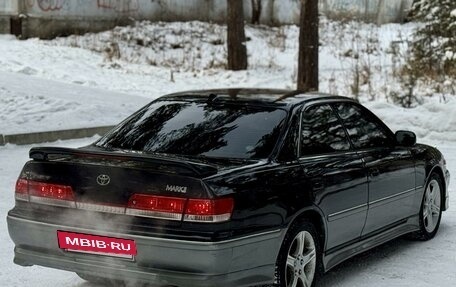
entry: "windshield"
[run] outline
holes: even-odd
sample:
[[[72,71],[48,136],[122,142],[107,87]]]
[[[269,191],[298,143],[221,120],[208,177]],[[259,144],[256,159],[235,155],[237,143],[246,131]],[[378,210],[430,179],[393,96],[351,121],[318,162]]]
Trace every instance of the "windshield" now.
[[[169,101],[164,100],[154,102],[137,112],[97,142],[97,146],[108,148],[123,149],[148,152],[189,156],[253,159],[267,158],[271,153],[277,141],[286,117],[286,111],[279,109],[265,107],[228,104],[210,104],[203,102]]]

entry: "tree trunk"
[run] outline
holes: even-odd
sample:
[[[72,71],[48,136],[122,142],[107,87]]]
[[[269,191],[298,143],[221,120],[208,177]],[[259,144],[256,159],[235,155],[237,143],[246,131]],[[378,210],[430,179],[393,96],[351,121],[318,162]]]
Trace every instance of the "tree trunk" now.
[[[261,1],[263,0],[251,0],[252,14],[251,24],[259,24],[262,10],[262,5]]]
[[[227,25],[228,35],[227,39],[228,51],[228,69],[233,70],[243,70],[247,69],[247,52],[245,42],[244,20],[243,5],[243,0],[227,0],[228,7],[227,16]]]
[[[300,26],[299,45],[298,73],[297,86],[298,90],[307,91],[318,91],[319,85],[318,75],[319,59],[319,33],[318,29],[319,25],[318,12],[318,0],[301,0]]]

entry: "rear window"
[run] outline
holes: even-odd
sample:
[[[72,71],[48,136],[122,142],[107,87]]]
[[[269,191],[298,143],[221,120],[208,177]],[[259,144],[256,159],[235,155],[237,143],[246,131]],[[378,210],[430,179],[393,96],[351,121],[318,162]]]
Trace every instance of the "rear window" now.
[[[286,117],[286,111],[279,109],[265,107],[230,104],[210,104],[203,102],[165,101],[156,101],[136,113],[97,142],[97,146],[108,148],[123,149],[156,153],[208,157],[252,159],[267,158],[271,153],[277,141]]]

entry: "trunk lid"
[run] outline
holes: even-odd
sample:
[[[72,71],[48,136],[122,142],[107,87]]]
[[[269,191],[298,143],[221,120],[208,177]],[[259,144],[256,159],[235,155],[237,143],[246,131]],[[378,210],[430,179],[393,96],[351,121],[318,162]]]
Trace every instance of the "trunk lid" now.
[[[114,152],[85,149],[51,148],[32,148],[29,155],[34,160],[27,163],[20,177],[30,180],[71,186],[75,195],[76,202],[87,203],[108,204],[114,206],[125,206],[132,195],[136,193],[164,196],[199,198],[212,198],[213,195],[203,182],[202,178],[218,173],[218,166],[183,160],[136,153]]]

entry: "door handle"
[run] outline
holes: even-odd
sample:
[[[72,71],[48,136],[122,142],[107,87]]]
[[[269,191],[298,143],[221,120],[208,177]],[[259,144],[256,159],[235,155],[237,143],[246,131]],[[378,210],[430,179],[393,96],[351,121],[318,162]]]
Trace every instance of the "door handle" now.
[[[313,177],[320,176],[324,174],[325,172],[325,170],[323,169],[312,169],[304,168],[304,172],[306,176]]]
[[[371,177],[374,177],[379,176],[380,172],[378,168],[372,168],[371,170],[370,168],[370,173]]]
[[[323,181],[316,181],[314,182],[313,183],[313,189],[314,193],[316,191],[322,190],[324,188],[324,184]]]

